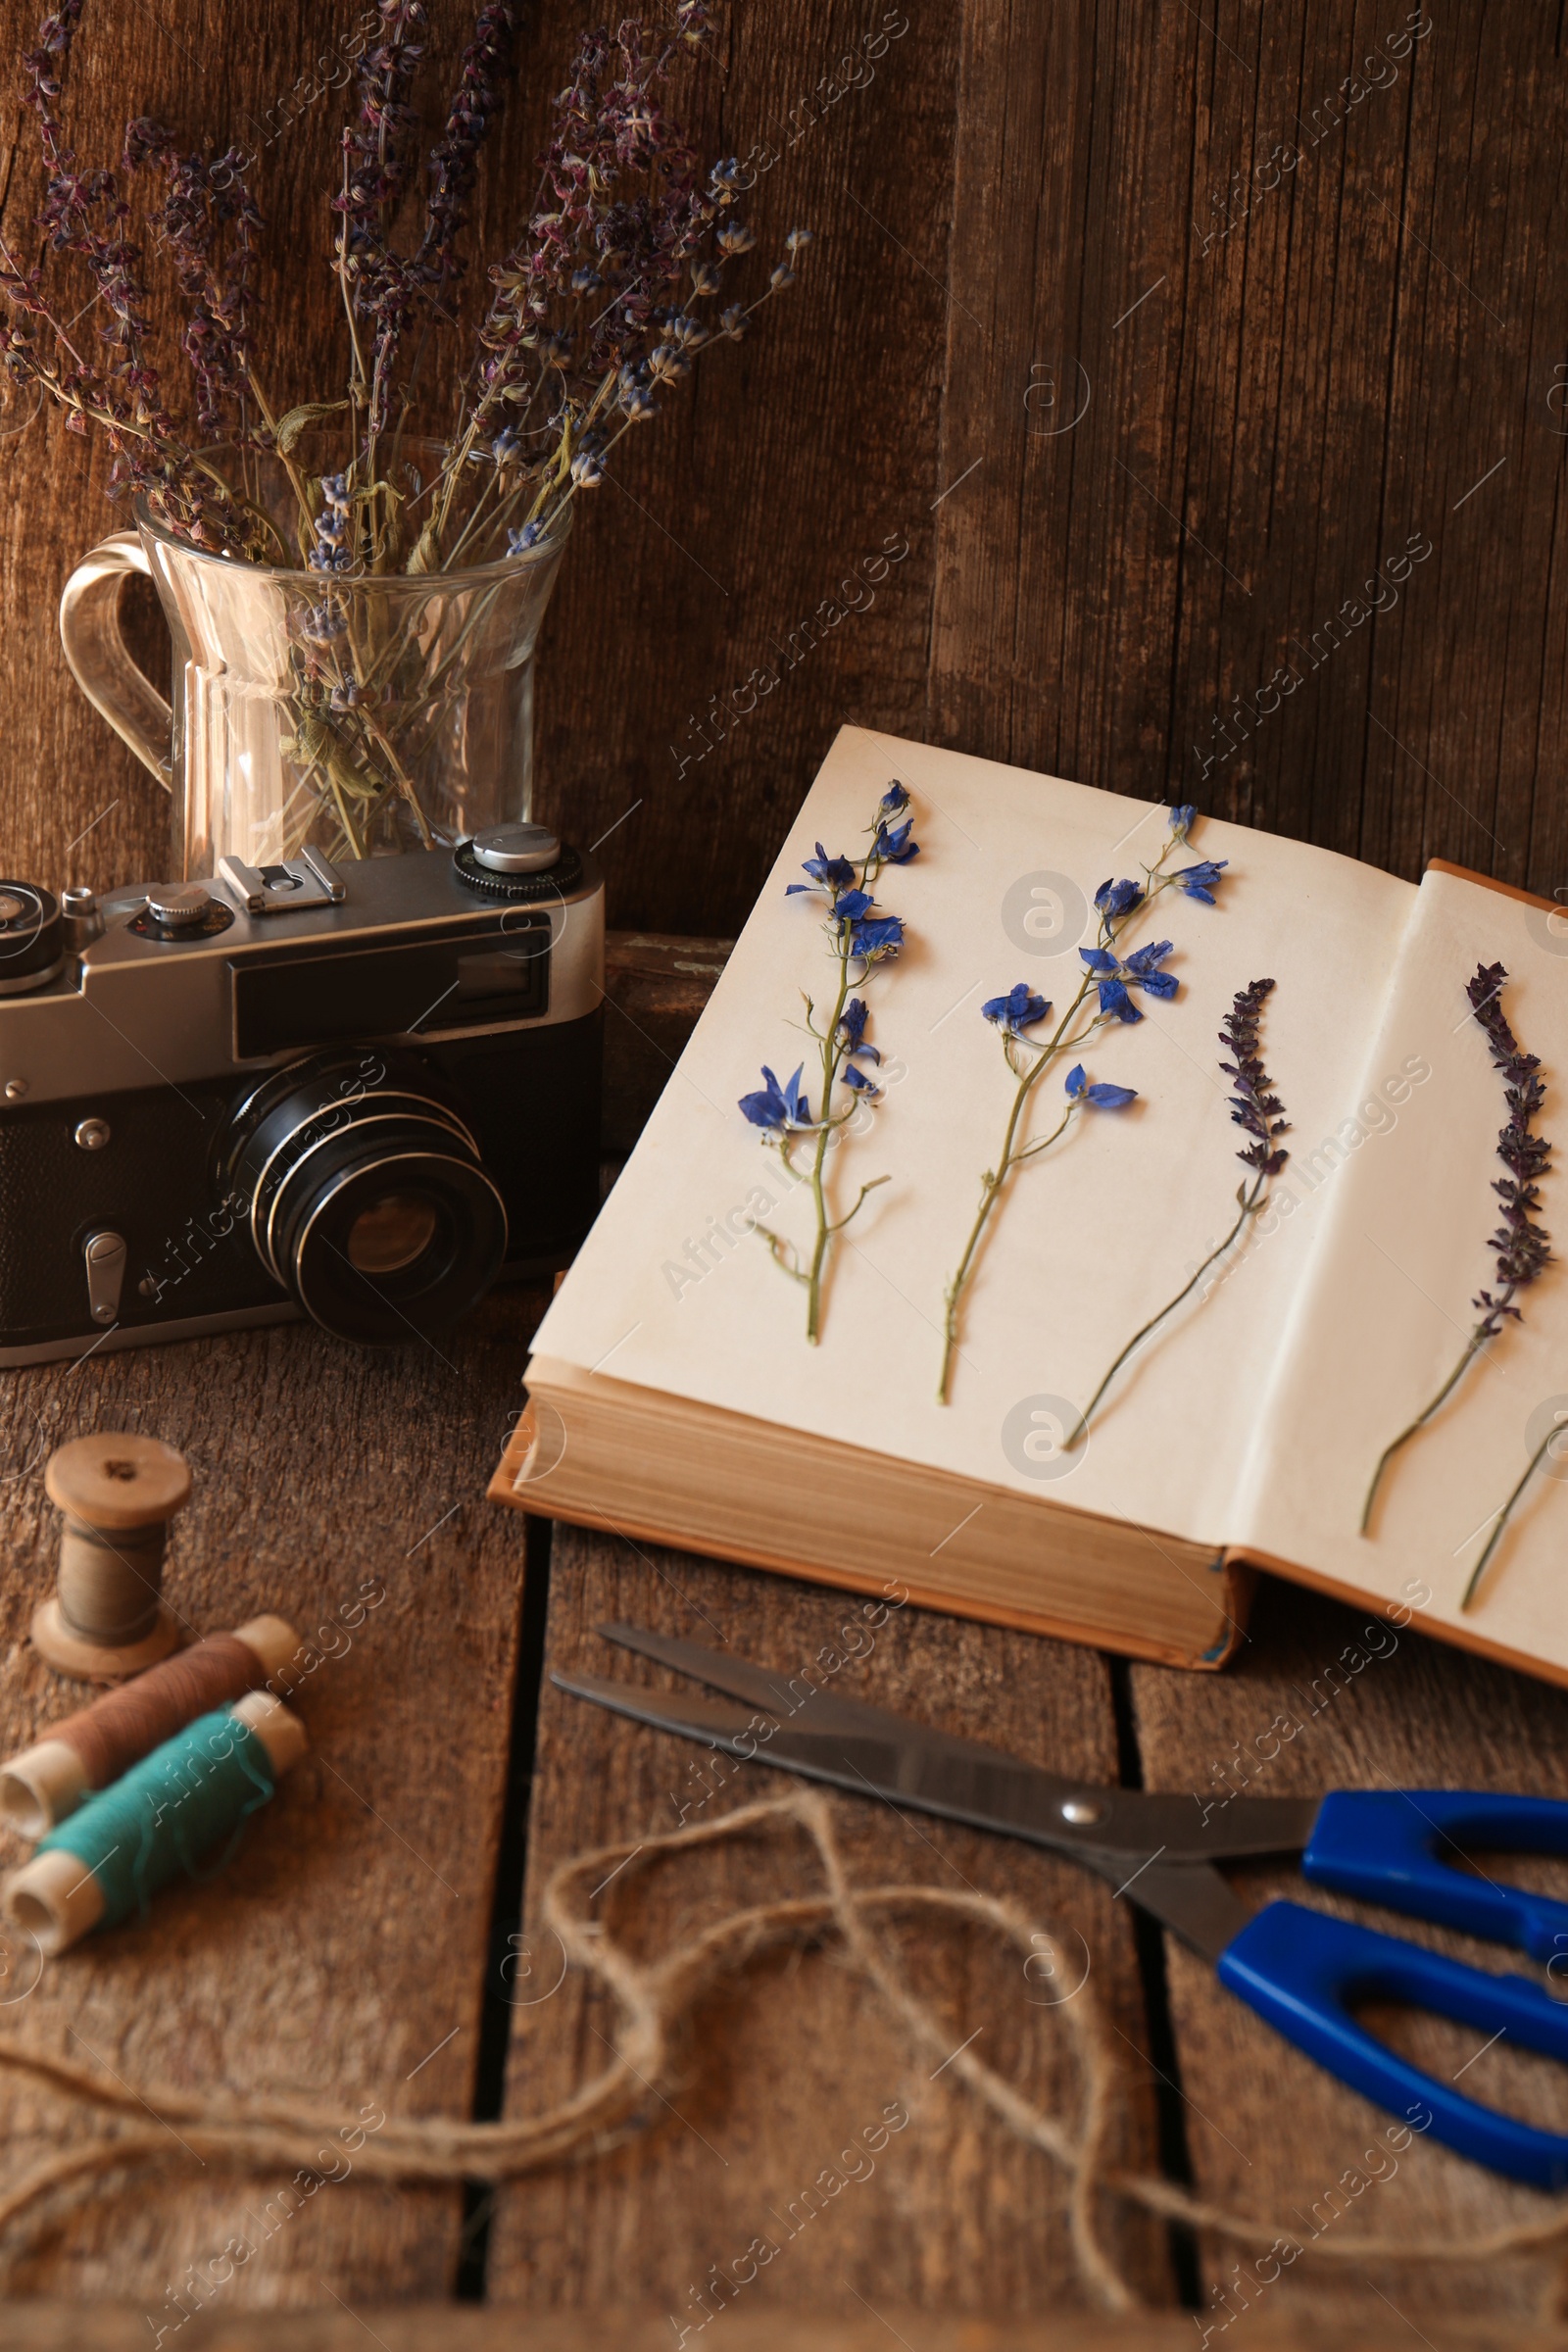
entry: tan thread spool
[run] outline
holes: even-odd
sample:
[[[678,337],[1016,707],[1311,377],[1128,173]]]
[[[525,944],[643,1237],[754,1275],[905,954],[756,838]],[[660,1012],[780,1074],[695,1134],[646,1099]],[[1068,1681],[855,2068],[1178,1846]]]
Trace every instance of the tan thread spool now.
[[[99,1882],[75,1855],[53,1847],[23,1866],[6,1881],[3,1892],[4,1915],[14,1926],[32,1936],[45,1957],[61,1953],[89,1933],[103,1915],[106,1902]],[[250,1726],[266,1749],[277,1782],[307,1753],[308,1741],[304,1724],[270,1691],[256,1690],[239,1699],[229,1711]]]
[[[146,1436],[109,1432],[74,1440],[53,1453],[45,1469],[46,1493],[64,1515],[56,1592],[34,1613],[31,1630],[35,1646],[56,1671],[76,1680],[115,1684],[155,1664],[178,1645],[181,1630],[160,1592],[169,1523],[189,1497],[190,1469],[178,1450]]]
[[[107,1786],[189,1722],[267,1684],[281,1673],[300,1646],[296,1631],[277,1616],[264,1616],[183,1649],[50,1728],[45,1738],[0,1766],[0,1817],[24,1838],[38,1839],[76,1810],[88,1795]]]

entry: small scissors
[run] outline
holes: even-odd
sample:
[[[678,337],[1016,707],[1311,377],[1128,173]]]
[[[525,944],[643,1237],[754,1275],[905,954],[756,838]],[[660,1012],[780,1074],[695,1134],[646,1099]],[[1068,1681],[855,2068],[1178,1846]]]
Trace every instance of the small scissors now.
[[[1518,1973],[1489,1974],[1400,1938],[1280,1898],[1250,1912],[1214,1867],[1215,1862],[1300,1850],[1303,1875],[1327,1886],[1547,1961],[1568,1951],[1568,1904],[1454,1868],[1441,1857],[1445,1847],[1568,1855],[1568,1803],[1529,1796],[1443,1790],[1335,1790],[1319,1798],[1236,1796],[1213,1815],[1189,1796],[1092,1787],[795,1678],[641,1628],[606,1624],[602,1637],[727,1694],[740,1708],[708,1697],[556,1672],[558,1686],[647,1725],[704,1742],[719,1750],[1070,1855],[1110,1883],[1212,1963],[1222,1983],[1333,2076],[1405,2119],[1425,2108],[1432,2136],[1494,2172],[1547,2191],[1568,2187],[1568,2137],[1504,2115],[1418,2069],[1364,2030],[1351,2012],[1355,2002],[1385,1998],[1416,2007],[1568,2061],[1568,2005]]]

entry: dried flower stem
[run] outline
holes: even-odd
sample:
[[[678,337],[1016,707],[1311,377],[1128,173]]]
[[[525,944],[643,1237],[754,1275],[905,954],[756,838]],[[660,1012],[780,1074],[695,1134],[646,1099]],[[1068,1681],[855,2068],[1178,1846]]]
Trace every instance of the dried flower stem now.
[[[1254,1140],[1236,1155],[1254,1170],[1251,1180],[1237,1187],[1238,1217],[1221,1243],[1205,1257],[1183,1288],[1135,1334],[1112,1362],[1062,1446],[1070,1452],[1086,1436],[1093,1416],[1119,1370],[1139,1347],[1180,1306],[1264,1205],[1269,1186],[1290,1155],[1277,1143],[1289,1126],[1257,1052],[1257,1033],[1262,1004],[1276,984],[1265,977],[1236,995],[1219,1039],[1237,1057],[1220,1065],[1237,1085],[1230,1103],[1232,1121],[1244,1127]]]
[[[979,1205],[956,1270],[944,1293],[943,1346],[936,1396],[938,1403],[947,1403],[960,1327],[960,1305],[994,1212],[1014,1170],[1047,1151],[1064,1132],[1077,1105],[1073,1103],[1051,1133],[1029,1144],[1018,1144],[1026,1106],[1044,1075],[1063,1056],[1078,1050],[1102,1026],[1121,1015],[1099,1008],[1080,1028],[1074,1026],[1101,983],[1095,969],[1088,969],[1066,1012],[1050,1038],[1039,1042],[1011,1032],[1004,1039],[1004,1053],[1017,1081],[996,1167],[983,1172]],[[1145,885],[1136,902],[1118,916],[1107,904],[1101,911],[1098,947],[1107,953],[1163,891],[1181,878],[1163,870],[1171,852],[1186,843],[1186,826],[1173,830],[1154,865],[1144,868]],[[1035,1058],[1021,1065],[1016,1051],[1024,1046]]]
[[[784,1087],[763,1064],[764,1087],[743,1098],[738,1106],[749,1122],[760,1129],[796,1181],[808,1183],[813,1201],[814,1233],[809,1260],[803,1264],[793,1245],[763,1225],[755,1226],[778,1266],[808,1291],[807,1340],[816,1346],[820,1336],[824,1286],[833,1243],[858,1213],[868,1194],[889,1179],[880,1176],[862,1184],[852,1207],[834,1219],[826,1197],[827,1153],[836,1137],[865,1104],[874,1104],[882,1092],[860,1063],[880,1064],[880,1051],[865,1037],[869,1005],[850,991],[899,953],[904,941],[904,920],[876,908],[872,889],[887,864],[908,864],[917,855],[906,788],[895,779],[881,799],[870,826],[871,846],[858,860],[829,856],[820,843],[804,867],[809,882],[788,886],[787,896],[824,897],[828,903],[827,936],[837,967],[836,992],[825,1026],[818,1027],[812,998],[804,997],[807,1030],[817,1046],[821,1089],[816,1121],[801,1089],[804,1062]],[[802,1136],[812,1138],[809,1173],[797,1169],[793,1156]],[[834,1089],[842,1084],[849,1090],[845,1107],[834,1111]]]
[[[1514,1298],[1552,1261],[1547,1235],[1532,1218],[1541,1201],[1537,1179],[1547,1169],[1551,1145],[1532,1131],[1532,1122],[1546,1096],[1537,1056],[1521,1053],[1498,1000],[1508,972],[1499,964],[1479,967],[1465,988],[1470,1006],[1487,1037],[1493,1064],[1503,1075],[1508,1117],[1499,1133],[1496,1153],[1509,1173],[1492,1185],[1502,1201],[1502,1225],[1491,1238],[1500,1289],[1496,1297],[1484,1288],[1471,1302],[1483,1311],[1451,1372],[1422,1411],[1386,1446],[1377,1463],[1365,1496],[1359,1532],[1367,1534],[1382,1481],[1392,1460],[1439,1411],[1455,1390],[1477,1354],[1501,1333],[1505,1319],[1523,1320]]]
[[[1537,1448],[1517,1484],[1497,1515],[1491,1534],[1467,1584],[1460,1602],[1461,1611],[1467,1611],[1474,1600],[1487,1568],[1510,1519],[1515,1506],[1554,1441],[1562,1435],[1561,1426],[1554,1424]]]

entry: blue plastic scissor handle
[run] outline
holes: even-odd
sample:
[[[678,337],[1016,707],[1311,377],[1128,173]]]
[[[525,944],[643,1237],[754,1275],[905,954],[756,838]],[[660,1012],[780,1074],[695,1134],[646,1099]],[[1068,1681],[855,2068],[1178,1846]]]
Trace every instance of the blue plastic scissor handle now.
[[[1568,1802],[1521,1795],[1417,1789],[1334,1791],[1324,1798],[1300,1863],[1304,1876],[1342,1891],[1526,1952],[1544,1963],[1559,1956],[1568,1975],[1568,1904],[1460,1870],[1439,1857],[1445,1843],[1467,1853],[1488,1851],[1568,1855]]]
[[[1358,2000],[1386,1999],[1428,2010],[1495,2037],[1500,2034],[1544,2055],[1568,2061],[1568,2003],[1560,2003],[1523,1976],[1478,1971],[1423,1947],[1281,1899],[1260,1910],[1221,1953],[1216,1970],[1222,1982],[1279,2032],[1338,2079],[1464,2156],[1511,2179],[1550,2191],[1568,2186],[1568,2138],[1498,2113],[1415,2067],[1359,2026],[1350,2010]]]

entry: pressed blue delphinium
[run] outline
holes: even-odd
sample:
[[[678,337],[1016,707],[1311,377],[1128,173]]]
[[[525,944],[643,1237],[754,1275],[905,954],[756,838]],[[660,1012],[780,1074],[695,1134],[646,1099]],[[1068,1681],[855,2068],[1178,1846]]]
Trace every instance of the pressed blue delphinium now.
[[[1553,1261],[1546,1231],[1534,1219],[1541,1202],[1538,1179],[1547,1171],[1552,1145],[1532,1128],[1546,1096],[1538,1056],[1521,1052],[1499,1001],[1508,974],[1501,963],[1479,966],[1465,988],[1470,1006],[1485,1034],[1494,1067],[1502,1075],[1508,1116],[1499,1132],[1496,1152],[1508,1173],[1492,1185],[1502,1202],[1500,1226],[1489,1239],[1495,1255],[1496,1293],[1483,1287],[1471,1302],[1481,1313],[1453,1369],[1427,1406],[1385,1447],[1372,1476],[1362,1512],[1361,1533],[1367,1532],[1381,1484],[1392,1458],[1437,1414],[1460,1382],[1476,1355],[1500,1335],[1506,1320],[1523,1321],[1514,1298]],[[1513,1508],[1545,1449],[1543,1445],[1497,1518],[1462,1597],[1461,1606],[1468,1608]]]
[[[1257,1048],[1261,1008],[1276,985],[1272,978],[1259,978],[1235,995],[1231,1011],[1225,1017],[1218,1037],[1232,1058],[1222,1059],[1219,1066],[1235,1083],[1229,1102],[1231,1119],[1251,1139],[1236,1155],[1253,1172],[1237,1189],[1238,1213],[1231,1229],[1177,1294],[1137,1331],[1111,1363],[1063,1446],[1069,1451],[1086,1436],[1090,1421],[1116,1375],[1136,1349],[1180,1306],[1264,1205],[1270,1184],[1290,1156],[1278,1140],[1290,1127]]]
[[[1032,1035],[1048,1021],[1053,1007],[1024,982],[981,1004],[982,1017],[999,1029],[1004,1057],[1016,1084],[998,1162],[982,1176],[980,1203],[956,1271],[945,1291],[944,1343],[937,1393],[938,1402],[947,1401],[958,1333],[962,1298],[999,1200],[1013,1171],[1054,1145],[1079,1110],[1123,1108],[1136,1099],[1134,1090],[1088,1080],[1080,1064],[1066,1079],[1067,1107],[1048,1135],[1026,1142],[1027,1106],[1048,1070],[1112,1021],[1132,1026],[1144,1018],[1134,994],[1165,1000],[1177,994],[1177,978],[1160,967],[1174,950],[1170,940],[1152,942],[1125,956],[1119,952],[1123,933],[1171,888],[1211,905],[1227,861],[1206,861],[1174,870],[1167,865],[1174,853],[1186,848],[1198,813],[1190,804],[1171,809],[1169,836],[1154,865],[1143,868],[1143,880],[1107,879],[1095,894],[1100,932],[1095,947],[1078,950],[1085,971],[1063,1015],[1049,1035]]]
[[[809,879],[787,887],[786,893],[826,900],[825,933],[839,972],[834,1002],[824,1025],[818,1026],[813,999],[805,997],[806,1027],[817,1046],[820,1077],[819,1117],[812,1119],[809,1097],[803,1091],[804,1061],[784,1085],[763,1065],[763,1087],[739,1099],[740,1109],[796,1175],[808,1176],[814,1203],[815,1233],[809,1259],[803,1263],[793,1246],[764,1227],[758,1227],[780,1267],[808,1291],[807,1339],[813,1346],[820,1336],[824,1280],[832,1243],[858,1213],[868,1194],[887,1179],[881,1176],[862,1184],[851,1209],[833,1219],[827,1199],[826,1157],[834,1138],[864,1105],[875,1105],[883,1094],[875,1076],[882,1055],[865,1035],[870,1015],[866,1000],[853,991],[898,955],[905,941],[904,919],[877,907],[873,887],[885,865],[906,865],[918,856],[906,789],[895,780],[882,795],[870,827],[871,846],[858,860],[829,855],[821,843],[802,867]],[[797,1169],[793,1155],[805,1136],[812,1139],[809,1171]]]

